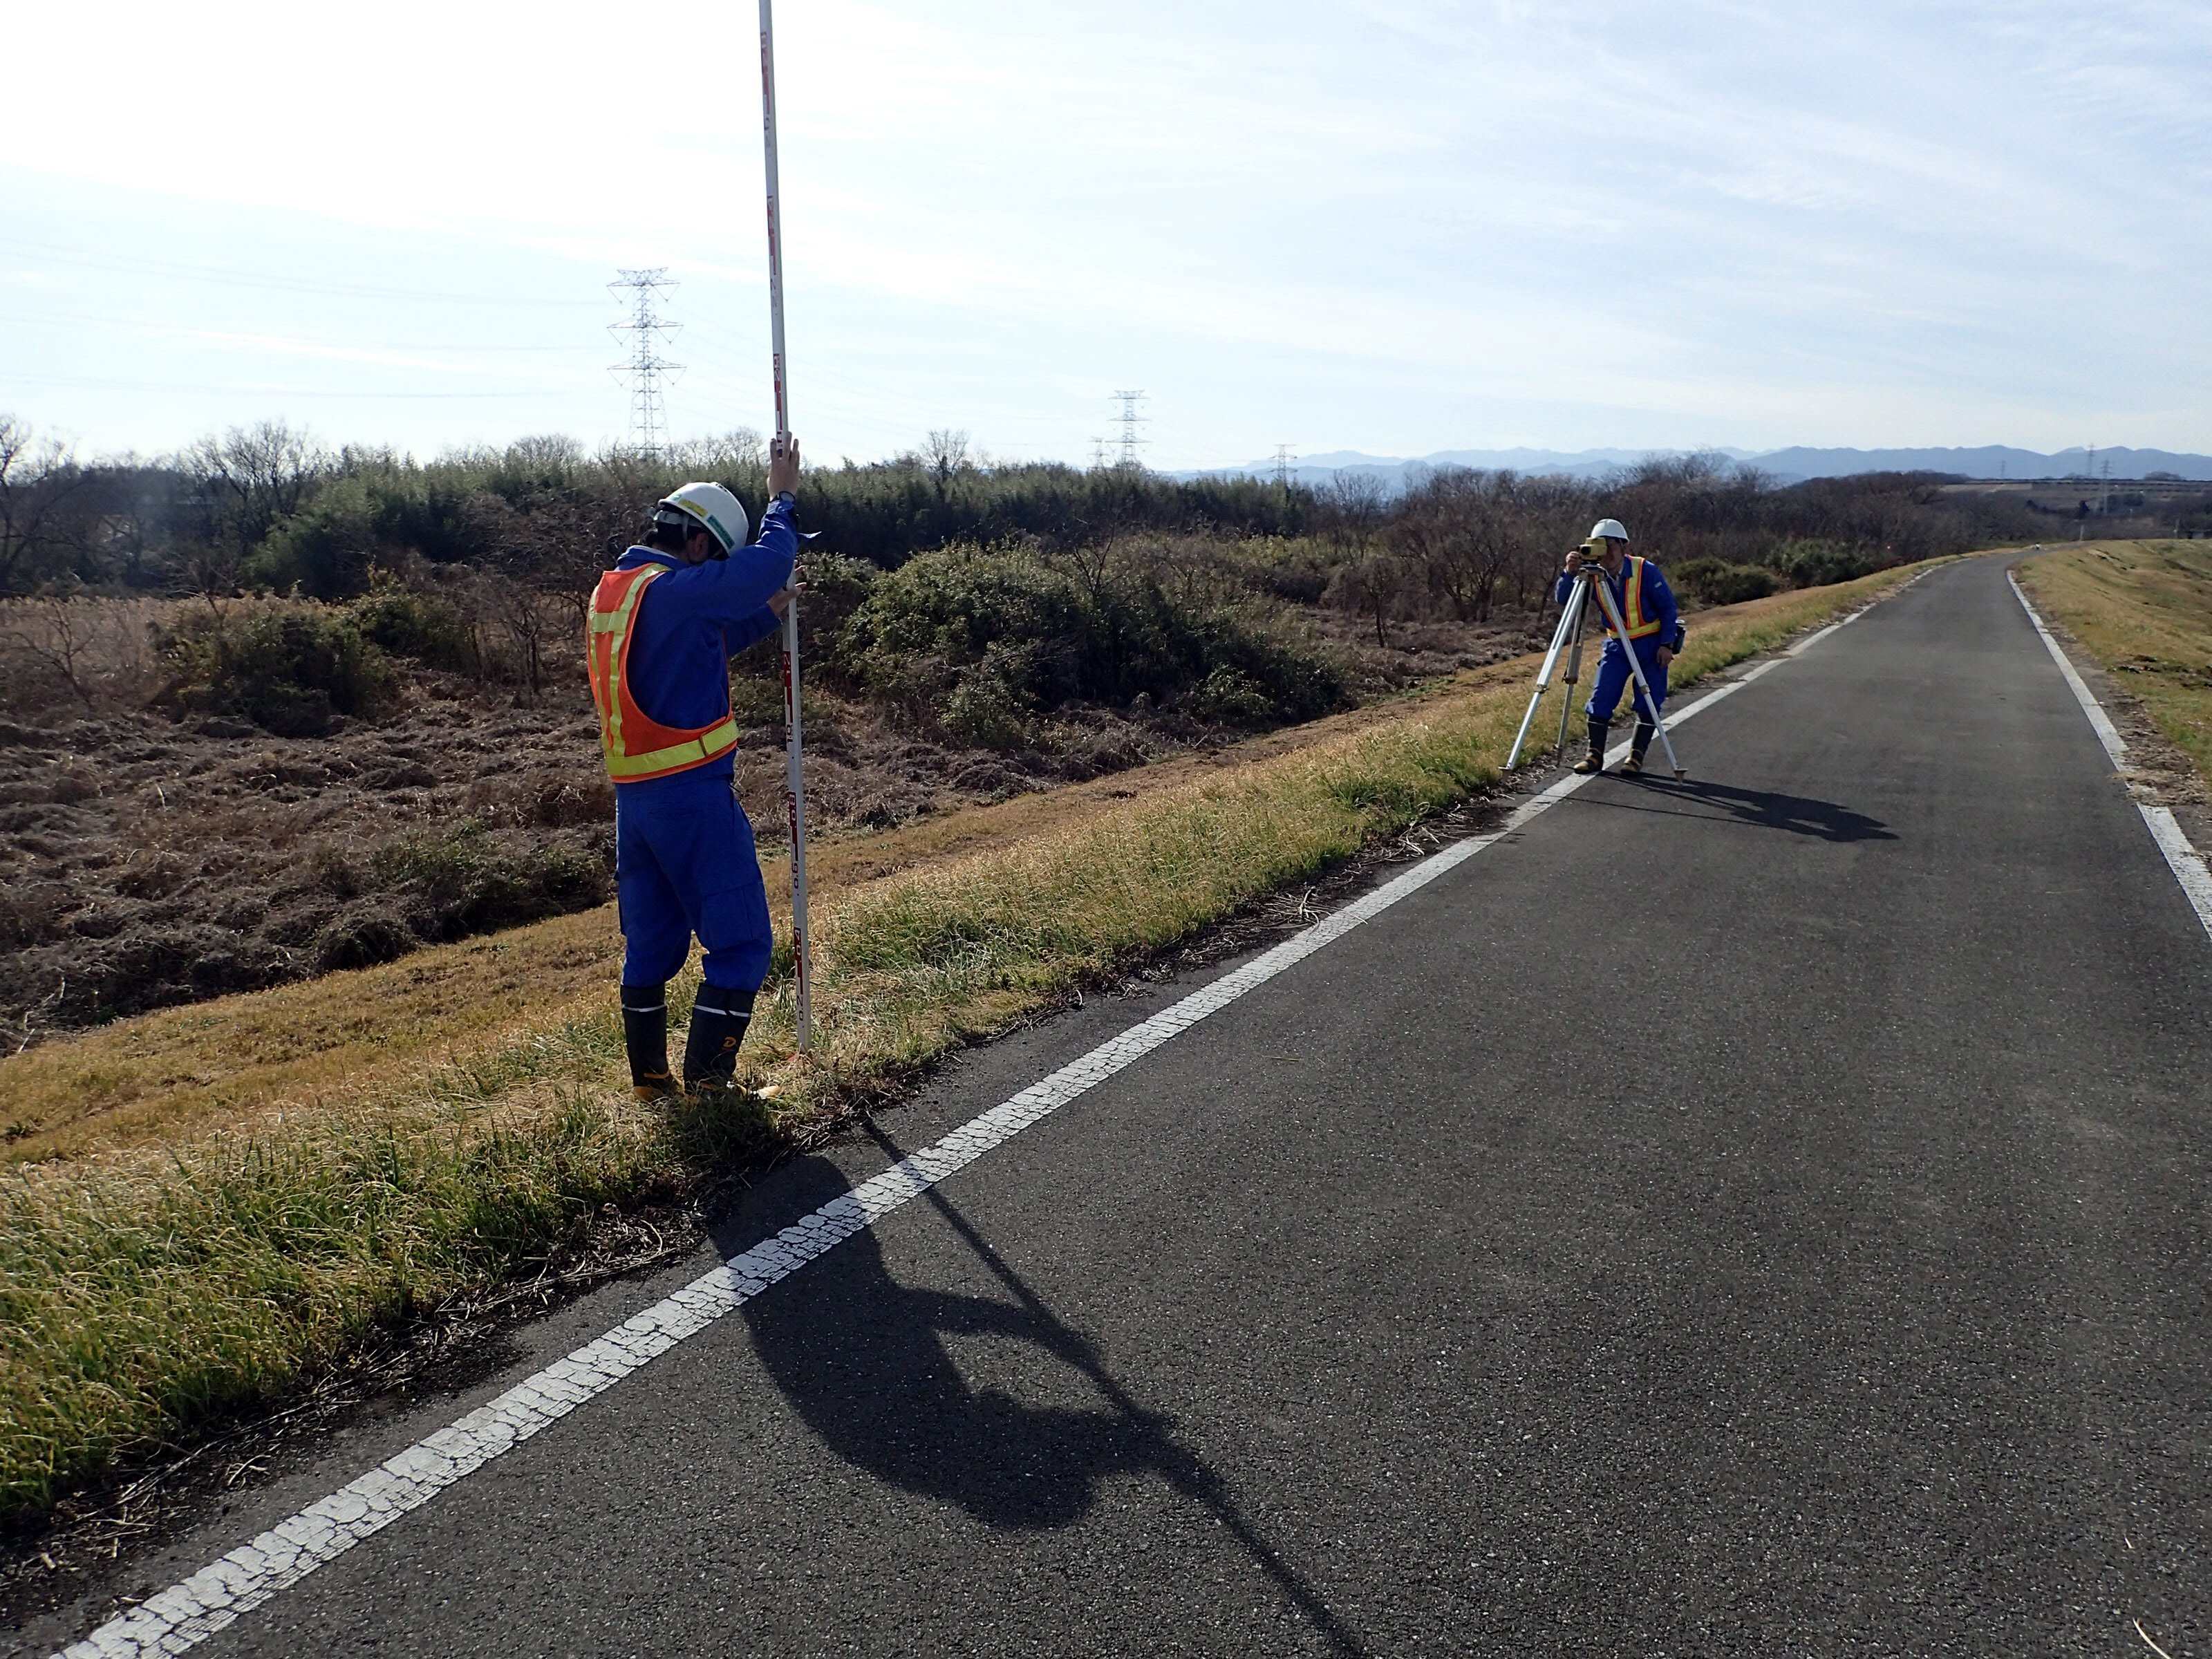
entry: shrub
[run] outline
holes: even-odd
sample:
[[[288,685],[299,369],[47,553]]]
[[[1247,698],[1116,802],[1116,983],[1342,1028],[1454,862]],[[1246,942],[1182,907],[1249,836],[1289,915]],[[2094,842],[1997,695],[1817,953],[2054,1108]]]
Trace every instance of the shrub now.
[[[1814,538],[1787,540],[1777,545],[1767,562],[1783,573],[1794,586],[1803,587],[1826,586],[1863,577],[1880,567],[1874,557],[1840,542]]]
[[[240,565],[240,580],[247,586],[303,592],[321,599],[342,599],[363,591],[380,561],[381,542],[377,532],[375,505],[361,480],[345,477],[325,486],[309,505],[280,522]]]
[[[428,941],[448,940],[584,908],[605,902],[610,890],[605,861],[580,846],[560,840],[535,845],[503,841],[480,821],[471,817],[441,833],[410,834],[380,848],[371,861],[375,886],[409,896],[408,914],[415,934]]]
[[[1224,664],[1212,669],[1192,694],[1193,708],[1204,719],[1230,725],[1256,725],[1270,720],[1276,707],[1264,688],[1243,670]]]
[[[1025,550],[959,547],[921,555],[872,583],[836,640],[836,662],[859,685],[926,705],[935,718],[971,741],[1006,748],[1030,741],[1030,718],[1075,700],[1127,708],[1140,696],[1214,720],[1254,725],[1309,720],[1343,704],[1344,682],[1333,662],[1273,633],[1258,601],[1194,593],[1187,604],[1170,599],[1154,574],[1127,560],[1102,556],[1075,566]]]
[[[1006,751],[1034,745],[1036,731],[1030,715],[1034,701],[1027,688],[1036,673],[1036,650],[994,641],[981,660],[960,675],[941,704],[943,722],[952,733],[978,746]]]
[[[474,629],[455,605],[441,596],[419,593],[388,582],[374,585],[369,592],[349,604],[345,613],[367,639],[386,653],[417,660],[427,666],[465,673],[480,673],[483,665]]]
[[[280,736],[316,735],[326,730],[336,714],[374,718],[397,702],[398,682],[388,659],[345,613],[310,607],[264,608],[244,619],[190,626],[164,641],[165,653],[178,675],[173,697],[183,706],[204,712],[240,715]]]
[[[318,933],[314,941],[319,966],[325,970],[363,968],[393,960],[415,950],[419,942],[403,921],[382,909],[364,906],[335,917]]]
[[[1780,584],[1775,572],[1760,567],[1732,563],[1715,557],[1686,559],[1666,573],[1674,586],[1711,605],[1729,605],[1767,596],[1776,592]]]

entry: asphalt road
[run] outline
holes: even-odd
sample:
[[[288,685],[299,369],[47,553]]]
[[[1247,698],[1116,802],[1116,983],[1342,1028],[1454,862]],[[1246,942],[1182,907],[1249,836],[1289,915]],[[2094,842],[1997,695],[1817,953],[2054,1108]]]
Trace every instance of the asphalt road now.
[[[2212,948],[1993,560],[1945,568],[1701,715],[1678,733],[1689,785],[1605,779],[1089,1093],[217,1635],[208,1655],[2133,1655],[2212,1652]],[[374,1423],[141,1568],[148,1589],[177,1578],[702,1269],[704,1259],[650,1283],[613,1287],[525,1335],[501,1376]],[[1106,1000],[971,1057],[880,1128],[898,1152],[920,1146],[1188,989]],[[884,1166],[886,1147],[864,1143],[785,1169],[726,1229],[738,1249]],[[21,1636],[53,1645],[97,1622],[82,1608]]]

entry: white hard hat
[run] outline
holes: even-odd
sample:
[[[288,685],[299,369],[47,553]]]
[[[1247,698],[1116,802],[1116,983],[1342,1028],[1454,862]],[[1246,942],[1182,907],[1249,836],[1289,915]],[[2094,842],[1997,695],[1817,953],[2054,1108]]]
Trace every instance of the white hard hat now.
[[[1589,538],[1594,541],[1601,538],[1608,538],[1627,542],[1629,538],[1628,532],[1618,520],[1607,518],[1600,520],[1594,526],[1589,534]]]
[[[682,515],[695,528],[703,528],[718,542],[720,556],[726,556],[750,541],[748,518],[743,507],[730,491],[713,482],[687,483],[657,504],[654,516],[657,521],[675,522],[668,515],[669,508]]]

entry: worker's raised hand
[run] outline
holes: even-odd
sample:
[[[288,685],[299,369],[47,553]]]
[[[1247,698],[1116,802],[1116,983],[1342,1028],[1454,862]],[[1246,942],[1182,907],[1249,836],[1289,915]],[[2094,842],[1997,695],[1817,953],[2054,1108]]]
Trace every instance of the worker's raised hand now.
[[[799,477],[800,464],[799,442],[794,435],[771,440],[768,483],[770,496],[788,493],[795,495]]]
[[[770,595],[766,602],[778,620],[781,621],[787,614],[794,596],[794,587],[787,587]]]
[[[1578,571],[1584,560],[1584,553],[1583,549],[1578,547],[1569,551],[1565,556],[1565,568],[1566,574],[1572,575]]]

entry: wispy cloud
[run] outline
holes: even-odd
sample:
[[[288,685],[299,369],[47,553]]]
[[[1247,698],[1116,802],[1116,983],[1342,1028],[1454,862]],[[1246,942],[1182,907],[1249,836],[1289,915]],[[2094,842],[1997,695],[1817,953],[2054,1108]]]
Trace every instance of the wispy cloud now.
[[[796,363],[836,388],[836,444],[865,454],[911,440],[916,423],[1020,426],[1073,456],[1100,419],[1069,388],[1143,383],[1156,392],[1160,459],[1262,453],[1278,440],[1413,452],[1466,443],[1673,444],[1699,433],[1742,442],[2212,442],[2209,343],[2198,321],[2212,297],[2212,117],[2203,94],[2212,9],[2148,0],[2085,9],[2040,0],[1858,4],[1396,0],[1138,0],[1106,10],[979,0],[805,0],[777,19]],[[19,167],[98,185],[386,228],[443,256],[418,287],[469,288],[490,264],[520,260],[584,287],[592,265],[671,263],[690,285],[692,386],[731,410],[759,363],[760,175],[749,14],[675,0],[656,27],[682,41],[705,96],[635,94],[605,61],[603,13],[558,0],[518,28],[510,12],[395,0],[366,31],[354,12],[215,0],[212,15],[94,1],[22,20],[20,61],[78,62],[96,41],[107,81],[100,122],[79,120],[68,76],[27,75],[15,91]],[[464,380],[466,355],[391,351],[335,298],[311,331],[179,316],[235,351]],[[574,406],[621,410],[603,374],[574,376]]]

